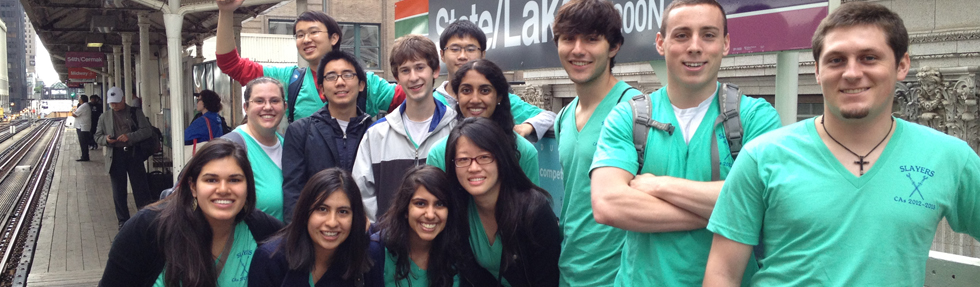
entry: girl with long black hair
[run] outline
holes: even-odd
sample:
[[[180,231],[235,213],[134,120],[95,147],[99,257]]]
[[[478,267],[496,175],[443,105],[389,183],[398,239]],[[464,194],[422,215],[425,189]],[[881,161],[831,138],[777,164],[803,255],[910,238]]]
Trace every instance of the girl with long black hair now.
[[[445,161],[449,178],[454,179],[452,196],[455,202],[462,207],[465,218],[460,224],[463,231],[462,252],[457,266],[462,277],[463,284],[478,286],[558,286],[558,262],[561,239],[556,217],[550,206],[550,196],[546,191],[532,183],[520,168],[513,139],[498,124],[481,117],[463,119],[449,134]]]
[[[173,193],[163,200],[140,211],[123,226],[113,242],[100,286],[181,286],[185,287],[246,286],[248,269],[257,243],[269,237],[281,227],[281,222],[255,209],[256,198],[253,173],[245,152],[240,146],[223,139],[214,139],[202,148],[187,164]]]
[[[455,250],[461,237],[456,221],[462,219],[459,213],[459,208],[449,199],[450,181],[444,172],[433,166],[423,165],[409,170],[396,193],[391,207],[381,218],[379,222],[380,232],[374,235],[385,245],[383,279],[386,287],[456,286]]]
[[[314,174],[300,193],[291,222],[278,234],[256,250],[248,276],[250,286],[380,286],[368,274],[373,265],[368,255],[382,253],[380,245],[371,243],[367,230],[367,218],[359,190],[349,172],[339,168],[329,168]]]

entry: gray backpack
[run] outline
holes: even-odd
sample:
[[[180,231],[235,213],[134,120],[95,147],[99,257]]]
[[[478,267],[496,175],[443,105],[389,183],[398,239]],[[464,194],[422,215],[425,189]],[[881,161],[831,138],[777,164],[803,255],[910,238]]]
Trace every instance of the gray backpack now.
[[[741,96],[737,85],[726,83],[722,85],[722,90],[719,94],[719,115],[712,127],[723,124],[726,138],[729,146],[732,158],[736,158],[742,146],[743,131],[739,113]],[[649,128],[654,128],[666,132],[671,136],[674,131],[674,126],[669,123],[662,123],[651,118],[652,108],[649,95],[640,94],[629,100],[633,114],[633,142],[638,155],[638,161],[639,165],[638,172],[642,170],[644,162],[644,156]],[[712,135],[712,181],[721,180],[719,168],[720,162],[716,136]]]

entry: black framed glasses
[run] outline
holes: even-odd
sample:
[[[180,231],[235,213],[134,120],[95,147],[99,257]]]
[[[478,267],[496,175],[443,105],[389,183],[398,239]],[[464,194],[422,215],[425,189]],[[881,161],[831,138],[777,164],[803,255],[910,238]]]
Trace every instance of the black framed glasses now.
[[[480,165],[484,165],[489,164],[494,162],[494,157],[488,154],[486,155],[481,155],[474,157],[459,157],[454,160],[456,167],[467,167],[471,165],[474,161]]]
[[[356,76],[355,73],[347,71],[340,74],[334,73],[329,73],[324,76],[324,80],[326,81],[333,82],[340,78],[344,79],[345,81],[353,79]]]

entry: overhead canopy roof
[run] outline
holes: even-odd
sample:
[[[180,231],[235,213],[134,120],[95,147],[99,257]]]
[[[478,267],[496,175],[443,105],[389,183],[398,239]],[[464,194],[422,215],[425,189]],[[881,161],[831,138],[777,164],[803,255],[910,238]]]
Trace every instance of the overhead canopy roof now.
[[[113,45],[122,45],[122,33],[132,32],[133,53],[138,54],[139,37],[137,21],[138,13],[148,13],[150,25],[149,43],[153,45],[166,46],[166,35],[162,9],[168,9],[166,2],[151,0],[126,1],[121,0],[21,0],[25,12],[44,46],[51,56],[51,61],[62,81],[67,80],[67,70],[64,59],[65,52],[94,52],[111,53]],[[209,10],[201,12],[190,12],[185,14],[181,31],[182,45],[187,46],[199,42],[215,33],[218,12],[213,0],[180,0],[181,9],[195,7],[190,11]],[[241,7],[236,11],[253,17],[262,13],[279,3],[272,3]],[[99,48],[91,48],[86,46],[86,38],[104,36],[104,45]],[[276,2],[267,0],[262,2]]]

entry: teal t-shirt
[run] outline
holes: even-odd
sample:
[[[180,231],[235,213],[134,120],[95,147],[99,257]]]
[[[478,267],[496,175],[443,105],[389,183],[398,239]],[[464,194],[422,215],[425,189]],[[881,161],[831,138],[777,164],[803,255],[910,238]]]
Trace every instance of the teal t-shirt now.
[[[522,169],[527,176],[535,186],[539,184],[540,177],[538,157],[537,149],[526,139],[515,132],[517,144],[517,148],[520,153],[519,163]],[[438,167],[444,171],[446,170],[445,163],[445,154],[448,138],[446,137],[437,142],[430,150],[426,159],[426,164]]]
[[[283,180],[282,169],[278,166],[275,163],[263,149],[258,142],[245,132],[241,126],[234,131],[241,134],[244,139],[247,146],[247,153],[253,172],[255,182],[256,194],[256,208],[282,221],[283,219],[283,199],[282,184]],[[280,148],[283,141],[283,137],[277,133],[276,135],[280,143]]]
[[[474,201],[470,197],[468,205],[469,237],[469,243],[475,257],[479,265],[491,273],[496,278],[500,278],[501,285],[509,287],[512,285],[500,275],[500,267],[502,252],[502,242],[499,233],[495,235],[494,244],[490,244],[486,233],[480,218]]]
[[[235,225],[234,236],[234,240],[227,259],[217,281],[217,286],[225,287],[238,286],[247,286],[248,272],[252,260],[252,256],[257,246],[256,242],[245,222],[242,221]],[[158,277],[153,286],[156,287],[165,287],[164,277],[165,269]],[[215,260],[216,266],[220,259]]]
[[[814,119],[808,119],[768,134],[745,146],[721,192],[707,229],[737,242],[753,245],[759,241],[761,231],[765,255],[759,260],[763,267],[752,279],[752,286],[923,286],[926,263],[938,224],[944,217],[952,229],[980,239],[980,158],[965,142],[929,128],[897,119],[894,132],[879,158],[863,176],[855,176],[840,163],[820,137]]]
[[[591,204],[591,183],[589,173],[603,121],[616,104],[621,101],[625,102],[642,92],[630,87],[625,81],[620,81],[610,91],[599,104],[581,131],[577,130],[575,119],[575,110],[579,101],[576,97],[560,114],[555,123],[556,136],[558,140],[559,160],[563,170],[564,200],[561,210],[560,223],[564,238],[559,261],[560,277],[560,286],[609,286],[613,281],[620,266],[621,250],[625,234],[624,230],[596,223]]]
[[[655,233],[626,231],[620,271],[616,278],[616,286],[701,286],[713,235],[709,230],[701,228],[696,230]],[[641,172],[705,182],[711,181],[711,150],[717,148],[719,153],[720,177],[725,179],[733,163],[722,125],[713,125],[719,113],[717,93],[702,121],[687,144],[681,132],[668,133],[651,128],[648,134],[644,166]],[[633,141],[633,115],[630,103],[621,103],[610,112],[604,123],[591,169],[602,167],[616,167],[635,174],[638,167],[637,153]],[[763,99],[743,97],[740,104],[740,116],[743,129],[743,142],[750,142],[762,134],[780,127],[779,117],[774,108]],[[679,127],[665,87],[651,94],[652,119]],[[753,259],[746,269],[746,279],[758,269]],[[717,147],[711,147],[712,137],[718,138]]]
[[[427,271],[418,266],[410,259],[408,260],[410,264],[410,273],[408,277],[402,280],[395,281],[397,268],[396,265],[396,256],[386,249],[385,255],[384,278],[384,286],[389,287],[410,287],[429,286]],[[453,286],[459,286],[459,277],[455,275],[454,279]]]
[[[372,116],[376,116],[379,110],[383,110],[387,111],[394,97],[395,85],[376,75],[372,72],[367,72],[366,91],[367,91],[366,108],[365,112]],[[296,112],[293,117],[297,120],[311,115],[327,104],[320,97],[316,87],[316,78],[311,69],[307,69],[304,80],[300,89],[295,105]],[[280,67],[270,66],[263,66],[263,72],[264,76],[274,78],[278,80],[283,84],[284,90],[284,94],[288,99],[288,86],[293,73],[297,66]],[[288,110],[286,110],[284,115],[288,115]],[[286,116],[282,119],[286,120]]]

